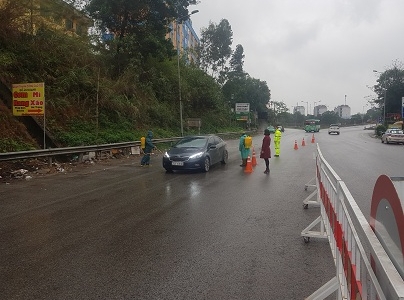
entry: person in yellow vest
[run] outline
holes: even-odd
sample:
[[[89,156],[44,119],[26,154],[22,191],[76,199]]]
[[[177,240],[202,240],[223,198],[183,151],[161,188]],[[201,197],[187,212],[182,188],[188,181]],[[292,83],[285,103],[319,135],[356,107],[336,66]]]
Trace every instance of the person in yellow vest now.
[[[280,155],[280,145],[282,133],[281,131],[281,127],[279,126],[277,126],[277,130],[276,128],[274,135],[274,139],[275,157],[279,157]]]

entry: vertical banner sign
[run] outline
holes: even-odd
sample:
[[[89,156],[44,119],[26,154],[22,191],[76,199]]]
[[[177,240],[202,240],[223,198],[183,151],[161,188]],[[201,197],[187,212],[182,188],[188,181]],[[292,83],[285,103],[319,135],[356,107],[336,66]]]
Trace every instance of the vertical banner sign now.
[[[40,83],[34,83],[14,84],[12,85],[13,103],[13,116],[43,116],[45,112],[45,99],[44,82]]]

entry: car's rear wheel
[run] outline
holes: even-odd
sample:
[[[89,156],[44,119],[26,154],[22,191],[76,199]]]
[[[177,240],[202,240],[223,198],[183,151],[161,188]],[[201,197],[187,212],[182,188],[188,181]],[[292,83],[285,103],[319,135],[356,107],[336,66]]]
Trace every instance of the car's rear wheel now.
[[[223,153],[223,157],[221,161],[222,164],[227,164],[228,160],[228,152],[226,149]]]
[[[204,172],[208,172],[210,168],[210,161],[209,157],[205,157],[203,168],[203,169]]]

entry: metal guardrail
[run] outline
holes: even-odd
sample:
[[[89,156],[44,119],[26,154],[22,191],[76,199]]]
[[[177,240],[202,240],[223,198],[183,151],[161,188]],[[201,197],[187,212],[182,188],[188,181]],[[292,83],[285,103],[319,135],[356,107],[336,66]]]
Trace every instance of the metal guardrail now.
[[[130,142],[127,142],[108,144],[85,146],[72,147],[60,148],[54,148],[39,150],[24,151],[4,153],[0,153],[0,161],[9,161],[25,159],[40,158],[47,158],[51,161],[53,157],[65,155],[82,155],[89,152],[95,152],[106,151],[116,149],[126,149],[137,146],[141,145],[141,141],[134,141]],[[153,139],[153,144],[160,144],[176,142],[183,137],[173,137],[171,138]],[[233,137],[240,136],[240,132],[230,132],[228,133],[219,133],[216,135],[223,137]]]
[[[131,142],[124,142],[120,143],[108,144],[85,146],[47,149],[39,150],[24,151],[4,153],[0,153],[0,161],[8,161],[24,159],[41,158],[45,157],[49,158],[57,156],[66,155],[78,155],[90,152],[94,152],[105,151],[115,149],[125,149],[141,145],[141,141],[135,141]],[[154,138],[153,143],[157,144],[168,143],[174,142],[180,139],[180,137],[173,137],[175,138],[155,139]]]

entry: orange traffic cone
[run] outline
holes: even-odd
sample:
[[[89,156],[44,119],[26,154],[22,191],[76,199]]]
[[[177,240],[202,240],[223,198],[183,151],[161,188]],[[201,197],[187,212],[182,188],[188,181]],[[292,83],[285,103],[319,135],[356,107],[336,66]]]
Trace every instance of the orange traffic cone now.
[[[298,150],[298,147],[297,142],[295,139],[294,150]]]
[[[253,147],[252,156],[252,165],[254,168],[257,164],[256,156],[254,148]]]
[[[314,133],[313,133],[311,141],[311,143],[315,143],[315,140]]]
[[[300,145],[305,146],[306,145],[305,142],[304,137],[302,140],[302,144]]]
[[[250,156],[248,156],[247,161],[247,162],[244,172],[247,173],[252,173],[253,171],[252,164]]]

